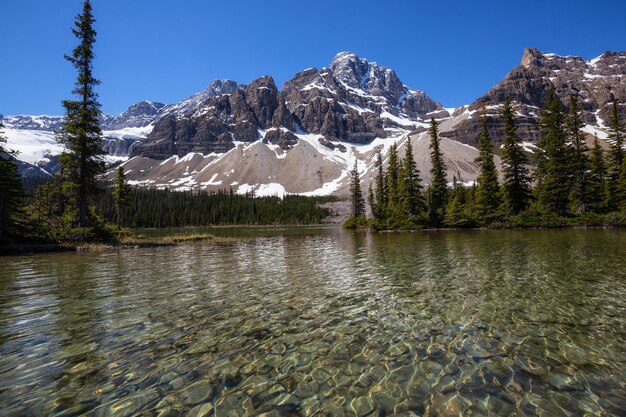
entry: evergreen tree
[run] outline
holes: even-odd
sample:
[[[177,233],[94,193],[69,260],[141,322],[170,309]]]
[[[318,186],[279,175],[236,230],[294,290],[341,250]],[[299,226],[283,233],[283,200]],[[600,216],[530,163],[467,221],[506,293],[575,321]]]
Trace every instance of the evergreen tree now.
[[[90,0],[84,0],[82,13],[77,16],[73,33],[79,39],[79,44],[72,52],[72,56],[64,56],[76,69],[78,74],[73,93],[78,100],[64,100],[63,104],[66,114],[62,129],[58,136],[58,141],[64,145],[66,149],[61,158],[62,169],[67,177],[64,188],[72,194],[77,206],[78,218],[78,225],[87,226],[87,210],[89,202],[99,190],[96,182],[97,178],[104,170],[102,142],[99,119],[100,113],[100,105],[94,87],[100,83],[93,75],[93,45],[95,41],[96,33],[93,27],[94,19]]]
[[[375,200],[375,210],[373,213],[374,217],[380,220],[384,218],[386,214],[387,200],[387,190],[385,177],[383,167],[382,154],[380,148],[377,151],[376,159],[377,175],[375,181],[374,202]]]
[[[540,117],[541,131],[541,138],[538,144],[540,149],[537,166],[535,173],[537,184],[536,188],[539,204],[548,212],[564,216],[568,215],[569,199],[571,184],[571,150],[566,143],[566,133],[564,127],[564,119],[563,106],[552,86],[548,93],[547,100]]]
[[[429,188],[429,216],[431,223],[435,226],[439,226],[444,219],[448,193],[446,177],[446,168],[440,148],[440,140],[438,134],[438,125],[434,118],[431,118],[431,125],[429,129],[429,133],[431,138],[430,144],[431,170],[431,182]]]
[[[583,213],[587,211],[589,206],[589,158],[587,155],[589,149],[586,144],[584,135],[582,128],[581,108],[575,95],[570,95],[570,109],[567,120],[567,132],[569,141],[572,147],[571,160],[572,183],[571,194],[571,199],[574,210],[579,213]]]
[[[361,191],[360,178],[358,168],[358,162],[356,159],[351,174],[350,190],[351,196],[351,212],[353,217],[357,218],[365,214],[365,202]]]
[[[624,136],[626,136],[625,128],[620,119],[617,99],[613,99],[613,103],[612,112],[609,124],[609,139],[612,143],[608,157],[609,163],[609,172],[610,180],[608,184],[608,210],[614,210],[618,209],[619,203],[619,199],[617,187],[625,158],[624,147]]]
[[[615,199],[616,201],[617,209],[626,212],[626,158],[622,164],[622,168],[616,187]]]
[[[588,198],[589,210],[598,213],[604,211],[607,198],[607,170],[603,155],[603,151],[598,142],[597,135],[594,139],[594,144],[591,155],[590,162],[590,169],[588,185]]]
[[[399,165],[397,147],[397,143],[394,142],[391,147],[390,150],[386,175],[388,205],[387,210],[390,215],[398,215],[397,208],[399,197]]]
[[[16,153],[5,147],[6,140],[2,134],[3,124],[0,122],[0,240],[15,226],[16,218],[20,213],[24,195],[22,186],[21,177],[14,157]]]
[[[481,216],[488,216],[496,213],[501,203],[498,181],[498,175],[493,156],[493,146],[490,139],[488,128],[488,121],[486,115],[483,114],[480,121],[482,129],[479,140],[479,155],[476,160],[480,167],[480,173],[477,179],[476,199],[477,209]]]
[[[118,230],[120,230],[123,222],[123,211],[130,201],[131,187],[127,184],[124,170],[122,166],[119,166],[118,168],[116,177],[113,182],[113,187],[112,196],[116,204],[117,218],[117,224]]]
[[[503,194],[505,206],[509,213],[516,214],[526,209],[529,200],[530,190],[530,175],[527,167],[528,161],[521,144],[521,140],[517,136],[517,128],[515,124],[513,109],[510,100],[507,94],[501,113],[501,118],[504,125],[503,132],[504,134],[502,156],[503,174],[504,179],[503,186]]]
[[[401,164],[399,182],[399,204],[402,208],[402,212],[409,216],[413,216],[425,210],[425,201],[422,192],[423,187],[421,183],[420,173],[414,159],[411,141],[409,136],[405,144],[405,156]]]
[[[447,227],[461,228],[474,227],[476,226],[476,222],[471,213],[472,206],[468,199],[472,190],[463,186],[459,172],[453,176],[453,186],[451,191],[448,196],[448,202],[445,214],[444,223]]]
[[[371,181],[368,187],[368,199],[367,197],[369,207],[372,214],[376,213],[376,203],[374,193],[373,191]]]
[[[321,207],[320,204],[336,200],[332,197],[308,197],[296,195],[287,195],[282,198],[276,197],[252,197],[250,193],[246,195],[239,195],[227,190],[207,192],[199,191],[172,191],[141,187],[134,187],[131,193],[130,202],[124,210],[124,224],[133,228],[144,228],[224,225],[243,224],[318,224],[332,214],[328,208]],[[96,200],[97,207],[108,221],[115,221],[117,212],[117,204],[113,197],[114,187],[108,187]],[[52,199],[54,199],[54,189],[52,189]],[[47,207],[42,207],[44,212]]]

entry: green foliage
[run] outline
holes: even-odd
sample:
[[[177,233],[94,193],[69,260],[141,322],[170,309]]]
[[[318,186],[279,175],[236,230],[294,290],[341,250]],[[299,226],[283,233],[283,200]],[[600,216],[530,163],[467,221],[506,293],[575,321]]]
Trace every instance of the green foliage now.
[[[350,186],[351,200],[351,215],[356,218],[359,218],[365,214],[365,202],[361,191],[360,178],[358,167],[358,162],[359,161],[355,160],[354,166],[350,174],[351,178]]]
[[[541,113],[541,138],[538,144],[540,151],[535,172],[536,186],[536,192],[539,202],[548,212],[552,212],[560,216],[567,216],[569,209],[569,199],[572,180],[570,161],[572,160],[572,150],[566,143],[567,137],[564,127],[563,105],[556,95],[553,86],[549,91],[546,103]]]
[[[609,123],[609,139],[612,143],[608,157],[609,161],[609,170],[608,197],[607,205],[609,210],[619,210],[626,207],[626,169],[625,165],[626,161],[624,150],[624,138],[626,135],[626,128],[620,119],[617,100],[613,100],[613,104],[611,117]]]
[[[127,206],[130,201],[131,195],[131,190],[130,186],[126,183],[126,178],[123,167],[119,165],[116,177],[113,182],[113,186],[112,197],[116,204],[117,225],[119,230],[121,229],[123,212],[123,209]]]
[[[596,213],[601,213],[605,211],[608,197],[607,188],[607,170],[602,149],[598,142],[598,138],[594,137],[594,145],[589,162],[590,170],[588,177],[588,209]]]
[[[619,175],[625,158],[624,153],[624,137],[626,134],[624,125],[620,119],[617,100],[615,98],[612,104],[612,111],[609,123],[609,140],[611,143],[611,147],[609,155],[610,169],[611,178],[615,180]]]
[[[383,168],[383,164],[381,150],[377,149],[376,161],[377,175],[375,179],[375,188],[372,208],[372,212],[375,218],[380,220],[386,216],[387,200],[387,193],[386,180]]]
[[[405,156],[400,165],[398,185],[398,208],[396,212],[403,217],[411,217],[423,212],[426,210],[426,203],[422,192],[423,188],[421,181],[420,174],[413,156],[412,146],[410,136],[405,143]]]
[[[626,211],[626,158],[622,164],[622,168],[615,190],[615,201],[618,209],[622,211]]]
[[[566,121],[568,140],[571,144],[570,174],[572,178],[570,199],[572,204],[573,211],[577,213],[583,213],[589,210],[590,206],[590,163],[588,155],[589,149],[586,144],[582,128],[583,126],[580,106],[576,95],[570,95],[570,110]]]
[[[497,228],[525,228],[558,227],[568,226],[567,219],[554,213],[546,213],[541,206],[536,203],[533,203],[525,210],[517,214],[510,214],[504,217],[501,222],[493,222],[492,227]]]
[[[0,122],[0,243],[9,235],[18,234],[18,229],[23,221],[23,213],[22,209],[24,194],[22,186],[21,179],[14,157],[15,153],[4,147],[6,141],[2,134],[3,125]]]
[[[378,219],[374,218],[369,220],[367,224],[371,230],[416,230],[431,227],[426,213],[422,212],[417,215],[406,217],[391,217],[383,219]]]
[[[452,199],[447,208],[444,223],[445,227],[458,228],[470,228],[477,227],[479,223],[477,218],[474,215],[462,201],[461,197],[458,194]]]
[[[606,226],[613,227],[626,227],[626,210],[622,211],[612,212],[606,215],[604,223]]]
[[[231,191],[203,192],[157,190],[159,189],[139,188],[132,188],[130,202],[123,210],[123,226],[134,228],[152,228],[198,226],[227,225],[318,224],[332,214],[328,208],[320,207],[320,204],[335,201],[335,197],[308,197],[293,195],[287,195],[282,199],[278,197],[254,197],[250,194],[238,195]],[[116,218],[116,205],[111,188],[106,188],[105,192],[97,199],[97,207],[107,221],[111,221]]]
[[[501,118],[504,125],[504,135],[502,155],[501,154],[504,180],[503,185],[503,194],[504,204],[507,212],[511,214],[517,214],[526,208],[529,203],[531,178],[527,167],[528,161],[521,144],[521,140],[517,136],[517,128],[515,124],[513,109],[510,100],[507,94],[501,113]]]
[[[484,113],[481,117],[481,123],[482,129],[479,140],[479,155],[476,160],[480,167],[480,173],[477,179],[476,200],[477,209],[480,216],[486,219],[496,214],[499,208],[502,203],[498,181],[498,175],[493,156],[493,146],[490,139],[488,128],[488,121]]]
[[[446,167],[443,160],[443,156],[440,149],[440,140],[438,134],[438,125],[434,118],[431,118],[431,125],[429,129],[431,139],[430,144],[431,172],[431,182],[428,189],[429,213],[429,217],[432,225],[439,226],[444,222],[448,193],[446,177]]]
[[[479,223],[476,213],[475,202],[476,192],[474,188],[467,189],[458,182],[455,174],[453,181],[453,186],[452,190],[449,194],[449,199],[444,220],[444,226],[454,228],[466,228],[477,227]]]
[[[65,191],[70,191],[75,194],[71,200],[76,206],[75,210],[68,206],[71,211],[76,214],[76,223],[83,228],[89,221],[88,210],[89,201],[98,193],[97,177],[104,172],[104,164],[100,157],[104,155],[102,143],[100,124],[100,105],[94,87],[100,83],[93,75],[93,45],[95,41],[96,33],[93,27],[95,20],[92,13],[92,7],[89,0],[84,0],[82,13],[77,16],[73,33],[79,39],[79,44],[66,59],[74,66],[78,73],[73,92],[78,100],[66,100],[62,102],[65,109],[65,119],[62,128],[56,139],[67,148],[60,158],[64,181],[72,186]]]
[[[29,229],[25,237],[30,240],[59,243],[74,244],[90,243],[95,242],[111,243],[115,241],[114,228],[106,222],[93,205],[88,208],[88,215],[89,227],[76,227],[75,222],[77,211],[75,204],[68,204],[68,196],[65,190],[67,183],[63,183],[58,176],[53,180],[39,187],[34,195],[32,204],[27,207]]]
[[[389,156],[385,180],[386,178],[387,200],[387,209],[388,213],[394,214],[398,211],[399,193],[399,166],[397,148],[397,143],[394,142],[391,146]]]
[[[361,215],[357,216],[351,215],[347,221],[343,223],[343,227],[347,229],[355,229],[365,227],[368,225],[368,222],[365,216],[366,215]]]

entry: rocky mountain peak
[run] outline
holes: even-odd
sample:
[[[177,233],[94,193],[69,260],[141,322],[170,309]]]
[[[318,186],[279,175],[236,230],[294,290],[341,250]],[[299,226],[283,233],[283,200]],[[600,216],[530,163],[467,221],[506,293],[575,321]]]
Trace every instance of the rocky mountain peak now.
[[[353,88],[361,88],[361,82],[369,71],[369,62],[365,59],[358,58],[358,55],[352,52],[339,52],[333,59],[330,66],[330,69],[333,75],[340,81]]]
[[[106,130],[112,130],[139,127],[143,127],[149,125],[165,106],[164,104],[156,102],[146,101],[141,101],[141,102],[131,105],[126,111],[115,117],[106,115],[102,115],[102,127]]]
[[[125,113],[131,116],[135,116],[147,114],[153,115],[157,114],[160,109],[165,106],[165,104],[156,102],[148,101],[141,101],[141,102],[131,105]]]
[[[401,82],[396,73],[391,69],[379,66],[376,62],[370,62],[363,58],[352,52],[341,52],[335,56],[331,64],[330,69],[335,78],[345,85],[353,89],[361,90],[371,95],[384,97],[392,103],[396,105],[405,92],[405,87]]]
[[[525,48],[522,56],[521,65],[527,67],[534,64],[535,65],[539,64],[540,58],[544,56],[540,51],[535,48]]]
[[[205,90],[199,93],[207,98],[212,98],[224,94],[232,94],[240,85],[236,82],[232,80],[213,80],[208,86]]]

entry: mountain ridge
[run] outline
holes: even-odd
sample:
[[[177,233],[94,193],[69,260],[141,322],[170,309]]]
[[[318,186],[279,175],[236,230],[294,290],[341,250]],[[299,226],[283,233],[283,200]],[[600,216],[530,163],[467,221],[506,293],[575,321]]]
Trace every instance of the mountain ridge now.
[[[511,96],[516,109],[520,136],[529,152],[533,152],[538,135],[537,121],[540,107],[550,85],[554,84],[558,95],[565,101],[572,90],[582,98],[587,133],[597,133],[604,140],[610,101],[614,98],[625,102],[626,52],[606,52],[590,61],[571,56],[565,57],[526,48],[519,65],[511,70],[504,79],[472,103],[452,109],[445,108],[422,91],[412,89],[402,83],[395,71],[348,52],[338,52],[328,67],[306,69],[297,73],[279,89],[271,76],[263,76],[246,85],[230,80],[215,80],[206,89],[177,103],[168,105],[147,101],[136,103],[117,116],[103,116],[105,147],[118,161],[130,157],[123,165],[130,170],[129,177],[136,184],[182,189],[209,189],[232,187],[241,192],[271,184],[290,184],[287,171],[276,168],[281,175],[261,175],[250,169],[242,169],[227,153],[234,152],[240,156],[240,165],[276,165],[266,158],[274,158],[287,167],[293,158],[311,166],[311,175],[320,179],[282,188],[286,193],[338,193],[346,188],[346,171],[356,158],[367,182],[372,166],[371,158],[376,147],[381,147],[385,153],[392,141],[424,140],[429,119],[433,117],[441,123],[441,136],[449,140],[450,162],[465,182],[474,181],[477,170],[464,145],[476,146],[478,136],[478,113],[484,110],[490,120],[492,138],[497,143],[501,140],[498,112],[505,95]],[[34,131],[61,121],[60,116],[7,116],[9,130],[24,127]],[[264,156],[265,160],[247,157],[246,148]],[[417,158],[423,161],[422,175],[428,183],[426,158]],[[196,175],[190,165],[190,161],[197,165]],[[281,189],[276,186],[265,186],[267,190]]]

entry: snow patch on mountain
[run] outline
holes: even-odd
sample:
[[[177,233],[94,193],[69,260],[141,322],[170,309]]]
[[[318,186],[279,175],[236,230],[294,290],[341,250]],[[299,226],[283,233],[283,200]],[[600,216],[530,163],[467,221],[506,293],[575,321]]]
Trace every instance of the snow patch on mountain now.
[[[3,134],[7,139],[7,148],[18,151],[17,159],[31,164],[36,165],[40,162],[48,162],[51,156],[60,154],[64,149],[62,145],[58,144],[54,133],[45,131],[17,129],[4,129]]]

